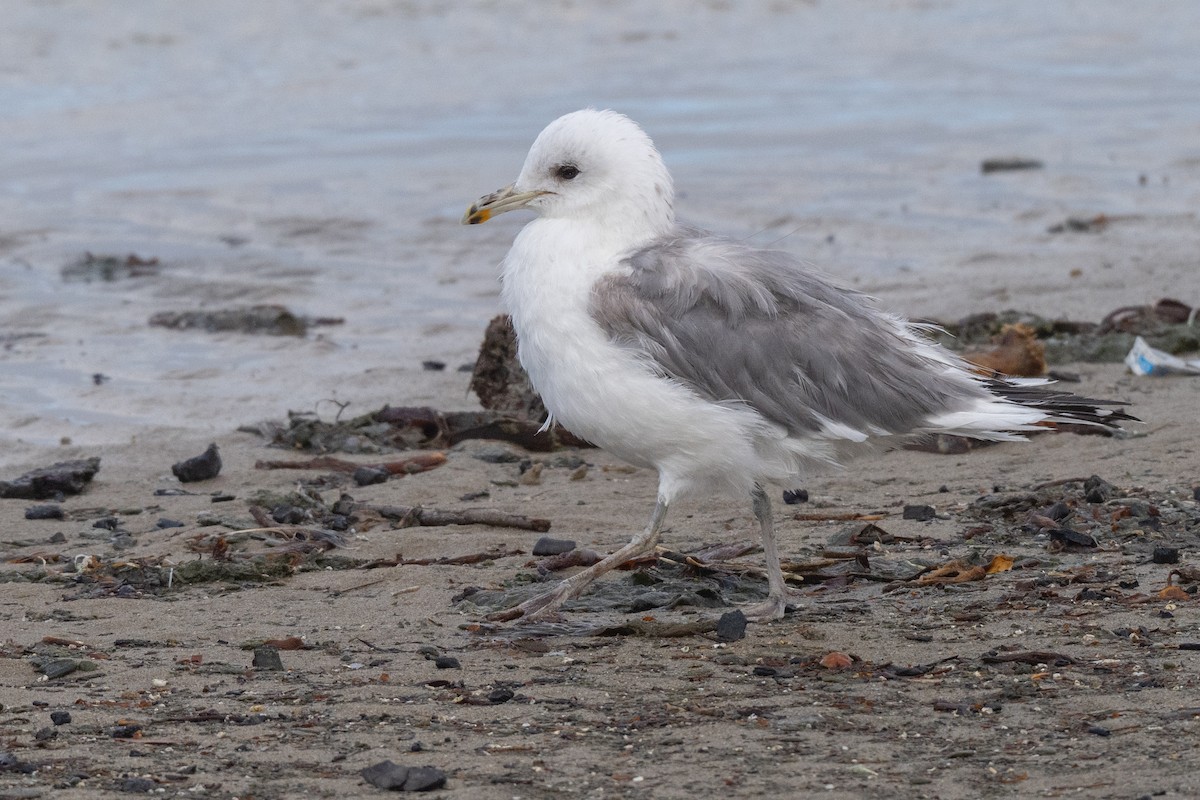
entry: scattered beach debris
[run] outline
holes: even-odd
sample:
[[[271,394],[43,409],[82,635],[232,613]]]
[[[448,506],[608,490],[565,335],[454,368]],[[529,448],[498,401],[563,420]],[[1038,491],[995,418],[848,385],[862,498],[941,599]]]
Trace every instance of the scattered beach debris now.
[[[1045,375],[1048,369],[1045,357],[1045,345],[1037,339],[1037,332],[1029,325],[1019,322],[1004,325],[992,339],[994,347],[984,350],[968,349],[962,354],[965,360],[980,368],[983,374],[998,373],[1014,377],[1039,377]]]
[[[47,467],[32,470],[11,481],[0,481],[0,498],[30,499],[34,500],[57,499],[67,495],[73,495],[81,493],[91,481],[100,468],[100,456],[91,458],[59,462]]]
[[[403,476],[431,470],[443,465],[447,460],[445,454],[440,452],[418,453],[403,459],[371,464],[358,463],[330,456],[323,456],[302,460],[260,460],[255,463],[255,469],[273,470],[284,469],[307,470],[323,470],[351,474],[359,485],[368,485],[382,482],[393,476]]]
[[[1185,360],[1150,346],[1143,337],[1138,336],[1124,361],[1133,374],[1141,376],[1192,375],[1200,375],[1200,359]]]
[[[130,278],[157,276],[159,272],[160,263],[157,257],[144,258],[132,253],[125,256],[107,255],[97,255],[86,251],[83,256],[63,267],[61,273],[64,280],[71,281],[91,281],[95,280],[112,281]]]
[[[541,431],[541,421],[519,419],[510,414],[494,411],[442,412],[430,407],[385,407],[347,420],[326,421],[311,413],[289,412],[288,422],[266,421],[253,426],[241,426],[238,430],[261,435],[276,446],[292,450],[322,453],[374,453],[398,450],[427,449],[444,449],[460,442],[475,439],[490,439],[511,442],[531,452],[548,452],[563,447],[588,445],[561,428]]]
[[[299,316],[282,305],[264,304],[243,308],[202,311],[171,311],[157,313],[150,318],[149,325],[179,330],[202,330],[209,333],[224,332],[234,332],[247,334],[304,337],[310,327],[338,325],[345,323],[343,318]]]
[[[171,467],[171,471],[179,481],[184,483],[204,481],[217,477],[222,467],[222,463],[216,443],[211,443],[202,454],[176,463]]]

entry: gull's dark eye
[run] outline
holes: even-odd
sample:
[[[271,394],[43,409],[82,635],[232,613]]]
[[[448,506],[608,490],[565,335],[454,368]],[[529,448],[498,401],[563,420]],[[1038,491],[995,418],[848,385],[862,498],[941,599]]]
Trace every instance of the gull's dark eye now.
[[[571,180],[578,176],[580,171],[574,164],[564,164],[557,167],[554,174],[559,178],[565,180]]]

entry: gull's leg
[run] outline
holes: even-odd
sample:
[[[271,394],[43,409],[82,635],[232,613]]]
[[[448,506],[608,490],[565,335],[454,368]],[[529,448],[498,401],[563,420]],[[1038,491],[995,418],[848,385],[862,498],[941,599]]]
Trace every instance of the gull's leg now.
[[[553,612],[568,600],[580,595],[592,581],[609,571],[655,548],[669,504],[660,497],[657,502],[651,519],[643,531],[634,536],[631,541],[599,562],[561,581],[554,589],[534,597],[513,608],[489,615],[489,619],[504,621],[523,617],[534,618]]]
[[[747,618],[761,621],[781,618],[784,615],[788,593],[782,573],[781,564],[774,534],[771,504],[768,496],[761,486],[756,486],[751,495],[754,513],[759,523],[763,545],[769,589],[767,598],[764,602],[745,608],[743,612]]]

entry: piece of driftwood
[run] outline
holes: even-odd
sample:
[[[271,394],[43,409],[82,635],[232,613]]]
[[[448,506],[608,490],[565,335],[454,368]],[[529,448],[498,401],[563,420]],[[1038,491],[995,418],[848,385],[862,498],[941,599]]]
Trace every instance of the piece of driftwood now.
[[[477,524],[498,527],[509,527],[540,532],[550,531],[551,520],[540,518],[533,518],[490,509],[441,510],[416,506],[386,506],[364,505],[358,507],[366,510],[373,511],[383,517],[399,524],[399,527],[460,525]]]

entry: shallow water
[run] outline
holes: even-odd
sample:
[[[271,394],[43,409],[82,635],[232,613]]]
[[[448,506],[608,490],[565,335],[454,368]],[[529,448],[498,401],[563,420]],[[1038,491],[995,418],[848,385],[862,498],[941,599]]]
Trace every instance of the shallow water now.
[[[974,311],[943,280],[1032,265],[1100,260],[1098,244],[1047,240],[1045,226],[1070,214],[1134,214],[1188,221],[1200,206],[1200,3],[769,2],[641,5],[630,2],[509,4],[359,1],[244,4],[222,1],[164,7],[148,0],[106,4],[31,1],[9,4],[0,38],[0,420],[9,459],[68,437],[79,446],[119,442],[167,427],[212,432],[295,409],[337,412],[330,399],[362,411],[382,402],[469,406],[464,373],[488,318],[498,310],[495,267],[522,221],[515,215],[469,230],[457,222],[469,201],[514,179],[532,137],[554,116],[585,105],[610,106],[632,115],[654,136],[677,180],[680,212],[692,222],[794,251],[914,315]],[[298,313],[347,319],[301,339],[170,331],[146,325],[154,312],[281,302]],[[86,252],[159,258],[159,274],[108,282],[66,282],[61,270]],[[1193,297],[1200,291],[1194,271],[1187,286],[1117,257],[1099,282],[1114,298],[1131,286]],[[1041,158],[1045,171],[983,177],[980,160],[1008,154]],[[1058,309],[1053,282],[1028,294],[1035,311]],[[445,374],[421,371],[426,358],[449,362]]]

